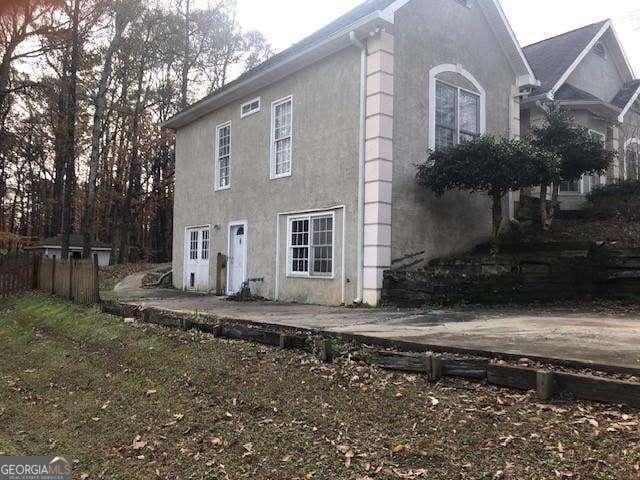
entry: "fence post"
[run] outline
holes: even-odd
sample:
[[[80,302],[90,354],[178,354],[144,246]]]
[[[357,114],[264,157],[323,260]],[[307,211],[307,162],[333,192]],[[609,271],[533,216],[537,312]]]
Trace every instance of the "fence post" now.
[[[93,258],[93,292],[92,299],[94,303],[100,303],[99,286],[99,270],[98,255],[94,253]]]
[[[32,258],[33,260],[33,272],[32,289],[34,290],[38,290],[40,286],[39,283],[39,277],[41,265],[41,258],[39,255],[33,254]]]
[[[53,295],[55,295],[55,286],[56,266],[56,256],[53,256],[51,266],[51,282],[50,287],[52,296]]]
[[[69,275],[68,294],[68,298],[69,300],[73,300],[73,276],[74,264],[74,260],[71,256],[68,258],[69,270]]]

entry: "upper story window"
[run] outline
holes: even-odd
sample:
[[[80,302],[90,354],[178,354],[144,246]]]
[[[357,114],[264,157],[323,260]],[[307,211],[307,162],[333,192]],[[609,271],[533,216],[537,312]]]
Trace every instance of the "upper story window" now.
[[[453,86],[440,81],[436,81],[435,110],[435,149],[442,148],[458,144],[472,139],[480,135],[480,95],[458,87]]]
[[[334,218],[332,214],[319,214],[306,216],[289,218],[289,227],[288,258],[287,262],[289,275],[308,277],[332,277],[334,270]]]
[[[260,97],[259,97],[244,103],[241,107],[241,118],[243,118],[253,114],[259,112],[261,108],[261,101]]]
[[[460,143],[485,133],[486,129],[486,91],[473,75],[460,64],[441,64],[430,69],[428,73],[428,149],[433,150]],[[464,88],[456,85],[469,86]]]
[[[608,59],[607,58],[607,50],[603,42],[599,42],[597,43],[596,43],[593,50],[595,54],[604,60]]]
[[[292,143],[292,96],[272,103],[271,145],[270,150],[270,178],[274,179],[291,175]]]
[[[226,189],[230,187],[230,181],[231,137],[231,123],[224,123],[226,124],[219,125],[216,130],[216,147],[215,170],[215,188],[218,190]]]

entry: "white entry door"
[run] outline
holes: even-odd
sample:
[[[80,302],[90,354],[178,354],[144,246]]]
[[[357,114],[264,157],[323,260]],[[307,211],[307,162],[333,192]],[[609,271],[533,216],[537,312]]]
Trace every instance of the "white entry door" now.
[[[234,294],[239,292],[245,279],[246,269],[246,224],[231,224],[229,230],[229,237],[228,280],[228,294]]]
[[[194,228],[187,228],[185,236],[185,280],[184,284],[186,289],[198,291],[209,291],[209,270],[210,248],[210,231],[208,227],[196,227]]]

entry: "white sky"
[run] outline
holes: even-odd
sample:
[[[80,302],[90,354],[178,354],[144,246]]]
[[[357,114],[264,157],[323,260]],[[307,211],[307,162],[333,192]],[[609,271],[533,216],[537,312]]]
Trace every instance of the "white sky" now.
[[[640,2],[636,0],[536,0],[532,3],[521,0],[500,0],[503,8],[522,46],[610,17],[637,76],[640,76]],[[262,31],[276,50],[280,51],[315,31],[363,1],[361,0],[237,0],[238,20],[244,29],[256,29]]]

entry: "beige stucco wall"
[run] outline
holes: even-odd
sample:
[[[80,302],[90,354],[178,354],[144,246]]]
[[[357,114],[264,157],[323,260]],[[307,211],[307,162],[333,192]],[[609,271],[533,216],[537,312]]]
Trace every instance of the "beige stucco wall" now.
[[[429,259],[463,251],[489,238],[491,230],[490,202],[485,195],[471,195],[467,193],[449,193],[441,199],[416,184],[416,164],[425,160],[428,137],[428,73],[431,68],[443,64],[459,64],[477,79],[486,92],[486,112],[487,132],[502,135],[517,135],[518,123],[509,121],[514,116],[512,90],[517,79],[490,26],[477,6],[468,9],[451,0],[412,1],[397,12],[394,32],[396,53],[395,58],[394,158],[392,222],[392,256],[395,268],[404,265],[398,260],[414,254],[419,258]],[[447,76],[447,81],[456,81],[455,77]],[[460,79],[462,88],[470,86]]]
[[[286,222],[281,218],[280,233],[279,300],[336,304],[342,301],[343,279],[347,304],[356,297],[356,232],[360,71],[360,52],[355,48],[348,48],[270,86],[178,130],[176,141],[176,188],[175,192],[173,262],[175,287],[183,287],[184,231],[188,226],[212,225],[211,238],[210,287],[215,290],[215,261],[218,251],[227,255],[228,223],[237,220],[247,220],[247,278],[264,278],[262,283],[252,284],[252,293],[274,299],[275,290],[277,215],[284,212],[323,209],[343,205],[346,218],[345,272],[342,271],[342,209],[335,210],[336,221],[334,263],[334,279],[295,279],[286,277]],[[289,95],[293,95],[293,121],[292,176],[273,180],[269,179],[269,145],[271,118],[271,103]],[[214,159],[216,126],[231,120],[231,189],[214,192]],[[240,119],[240,104],[257,96],[261,97],[261,112]]]
[[[621,76],[616,66],[611,53],[610,53],[605,60],[591,51],[586,55],[582,61],[572,73],[567,80],[568,83],[574,86],[592,94],[606,102],[610,102],[615,96],[625,82]],[[613,41],[610,31],[604,35],[602,40],[608,52],[612,51]]]

